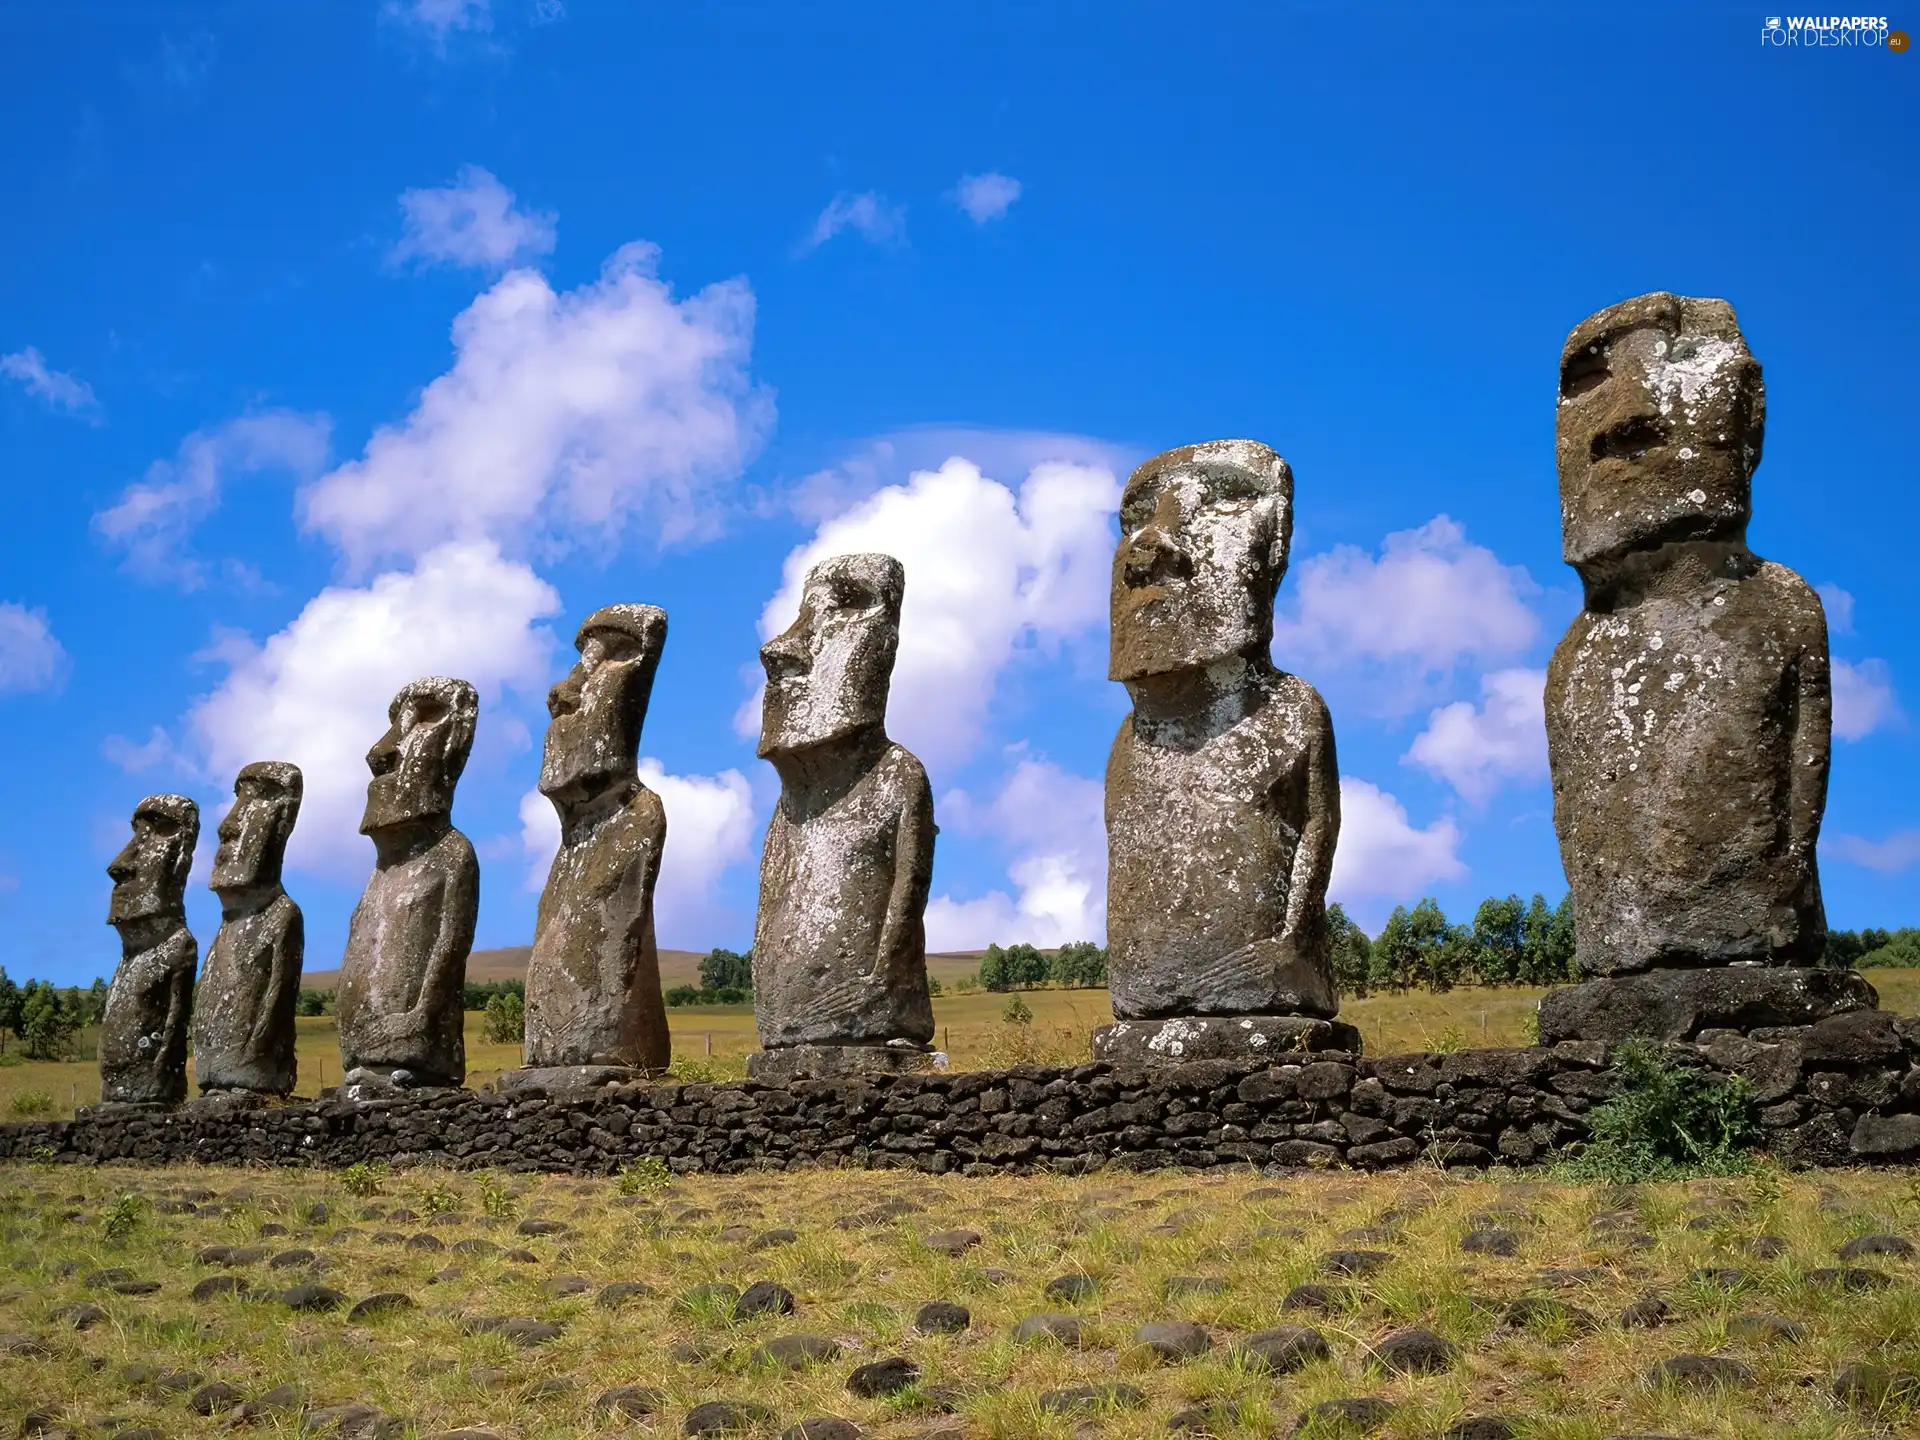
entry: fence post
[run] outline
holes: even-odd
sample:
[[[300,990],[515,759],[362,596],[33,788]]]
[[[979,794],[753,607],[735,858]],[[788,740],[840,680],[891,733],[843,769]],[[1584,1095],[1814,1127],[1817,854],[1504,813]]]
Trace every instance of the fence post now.
[[[712,1053],[712,1032],[708,1031],[705,1035],[705,1054],[710,1057]]]

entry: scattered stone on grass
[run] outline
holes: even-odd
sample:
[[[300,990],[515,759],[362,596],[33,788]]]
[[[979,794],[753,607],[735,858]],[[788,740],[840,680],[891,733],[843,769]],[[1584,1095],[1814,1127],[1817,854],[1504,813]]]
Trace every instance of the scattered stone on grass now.
[[[1293,1433],[1297,1435],[1328,1436],[1373,1434],[1386,1426],[1395,1411],[1392,1402],[1380,1397],[1343,1397],[1322,1402],[1308,1408],[1297,1417]]]
[[[1379,1271],[1394,1259],[1390,1253],[1376,1250],[1349,1249],[1331,1251],[1321,1257],[1320,1269],[1323,1274],[1346,1278],[1365,1278]]]
[[[688,1436],[713,1435],[749,1430],[772,1421],[772,1412],[765,1407],[752,1402],[727,1400],[714,1400],[697,1405],[687,1413],[681,1431]]]
[[[733,1319],[743,1321],[767,1315],[785,1315],[794,1313],[796,1302],[792,1292],[776,1282],[764,1280],[753,1283],[737,1298],[732,1307]]]
[[[809,1418],[781,1432],[780,1440],[861,1440],[864,1432],[852,1422],[841,1417],[825,1416]]]
[[[1618,1318],[1619,1324],[1624,1328],[1655,1328],[1666,1323],[1671,1318],[1672,1312],[1669,1303],[1658,1296],[1648,1296],[1623,1308]]]
[[[1841,1260],[1852,1261],[1873,1257],[1886,1257],[1903,1260],[1913,1258],[1917,1252],[1914,1244],[1903,1237],[1889,1234],[1869,1234],[1854,1238],[1838,1248],[1837,1255]]]
[[[1765,1313],[1749,1312],[1733,1316],[1726,1323],[1725,1332],[1729,1340],[1752,1343],[1797,1342],[1805,1337],[1804,1327],[1783,1317]]]
[[[370,1294],[354,1304],[348,1312],[347,1319],[351,1322],[364,1320],[392,1312],[417,1309],[417,1303],[407,1294],[395,1290]]]
[[[596,1418],[605,1417],[644,1418],[658,1413],[664,1403],[664,1398],[659,1391],[642,1385],[627,1385],[605,1390],[592,1403],[592,1413]]]
[[[828,1337],[802,1334],[772,1339],[755,1348],[750,1357],[754,1362],[772,1364],[784,1369],[795,1370],[836,1359],[841,1355],[841,1347],[838,1342]]]
[[[1046,1413],[1068,1415],[1096,1413],[1109,1410],[1138,1408],[1146,1403],[1146,1394],[1134,1386],[1119,1381],[1062,1388],[1043,1392],[1038,1399],[1039,1408]]]
[[[1376,1344],[1370,1357],[1371,1365],[1390,1374],[1407,1375],[1440,1373],[1453,1367],[1459,1357],[1459,1349],[1453,1342],[1427,1329],[1410,1327],[1390,1333]]]
[[[920,1374],[918,1366],[906,1357],[892,1356],[860,1366],[853,1371],[847,1380],[847,1390],[862,1398],[876,1399],[895,1394],[916,1384]]]
[[[1060,1303],[1079,1304],[1090,1302],[1098,1297],[1099,1283],[1093,1277],[1082,1274],[1070,1274],[1058,1277],[1048,1282],[1043,1291],[1046,1298]]]
[[[914,1324],[915,1329],[924,1334],[952,1334],[966,1331],[970,1327],[971,1315],[967,1307],[949,1301],[931,1301],[921,1306],[916,1314]]]
[[[241,1393],[227,1382],[214,1381],[193,1392],[189,1399],[189,1405],[198,1415],[209,1416],[225,1413],[239,1406],[243,1400]]]
[[[1310,1310],[1329,1312],[1350,1310],[1358,1306],[1362,1298],[1359,1291],[1350,1286],[1315,1284],[1296,1285],[1283,1299],[1280,1306],[1283,1311]]]
[[[1742,1388],[1753,1383],[1753,1372],[1742,1363],[1725,1356],[1697,1354],[1681,1354],[1655,1364],[1646,1371],[1647,1382],[1652,1385],[1694,1390],[1704,1390],[1720,1388]]]
[[[1177,1363],[1205,1354],[1212,1346],[1211,1336],[1205,1327],[1191,1322],[1176,1320],[1162,1320],[1147,1323],[1139,1328],[1133,1336],[1135,1344],[1145,1348],[1162,1361]]]
[[[1521,1245],[1521,1237],[1514,1231],[1507,1229],[1472,1230],[1463,1237],[1460,1247],[1463,1252],[1506,1258],[1517,1256]]]
[[[1082,1344],[1082,1327],[1079,1317],[1055,1312],[1042,1312],[1025,1317],[1015,1326],[1012,1337],[1015,1343],[1024,1344],[1046,1341],[1053,1341],[1071,1348],[1079,1348]]]
[[[1233,1352],[1246,1367],[1277,1375],[1290,1373],[1312,1362],[1329,1358],[1332,1350],[1325,1338],[1316,1330],[1302,1326],[1284,1325],[1252,1333],[1242,1338]]]
[[[656,1292],[652,1286],[644,1282],[634,1281],[616,1281],[603,1286],[595,1297],[595,1304],[601,1308],[618,1309],[635,1300],[653,1296]]]
[[[1862,1362],[1847,1365],[1838,1372],[1832,1387],[1833,1396],[1843,1404],[1855,1409],[1876,1410],[1892,1406],[1910,1405],[1920,1401],[1920,1374],[1875,1363]]]

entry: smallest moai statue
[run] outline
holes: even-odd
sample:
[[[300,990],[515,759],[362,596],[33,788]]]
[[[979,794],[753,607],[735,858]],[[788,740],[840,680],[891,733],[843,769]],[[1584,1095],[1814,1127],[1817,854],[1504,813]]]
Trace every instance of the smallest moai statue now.
[[[119,931],[123,955],[110,986],[98,1047],[104,1104],[174,1105],[185,1099],[189,1023],[198,951],[184,914],[185,889],[199,833],[197,804],[183,795],[147,796],[133,810],[131,839],[107,867],[113,884],[107,921]]]
[[[670,1040],[659,976],[652,901],[666,842],[667,819],[660,797],[639,780],[637,751],[667,631],[666,611],[647,604],[615,604],[596,611],[583,622],[575,642],[581,658],[548,697],[550,717],[538,787],[558,812],[562,838],[541,896],[527,978],[525,1069],[500,1076],[501,1089],[579,1088],[631,1079],[670,1064]]]
[[[1877,1003],[1873,990],[1856,972],[1820,968],[1826,930],[1815,854],[1827,789],[1831,712],[1828,636],[1820,598],[1796,572],[1753,554],[1747,542],[1752,476],[1760,458],[1766,404],[1760,369],[1727,302],[1655,292],[1606,308],[1575,327],[1562,352],[1556,433],[1564,557],[1581,577],[1585,603],[1552,656],[1544,693],[1557,836],[1572,894],[1580,984],[1551,993],[1540,1006],[1541,1040],[1689,1039],[1701,1032],[1805,1024]]]
[[[796,622],[761,648],[767,678],[758,751],[779,773],[782,789],[765,841],[753,959],[756,1016],[763,1052],[748,1058],[750,1075],[772,1080],[927,1067],[934,1024],[925,964],[924,913],[930,887],[935,833],[931,787],[921,762],[887,736],[884,722],[906,581],[899,560],[883,554],[851,554],[824,560],[808,573]]]
[[[285,1097],[296,1081],[295,1014],[304,954],[303,916],[282,885],[282,865],[304,792],[302,772],[289,762],[258,762],[242,768],[234,782],[235,803],[217,827],[219,843],[209,884],[222,903],[222,919],[200,980],[193,1024],[194,1057],[198,1083],[202,1092]]]
[[[371,1099],[398,1089],[460,1085],[465,1077],[463,1000],[466,968],[477,921],[479,870],[473,847],[450,820],[455,790],[471,750],[478,713],[477,693],[465,680],[431,677],[405,685],[389,707],[390,726],[366,757],[371,773],[361,831],[374,842],[377,864],[351,919],[336,1008],[347,1099]]]

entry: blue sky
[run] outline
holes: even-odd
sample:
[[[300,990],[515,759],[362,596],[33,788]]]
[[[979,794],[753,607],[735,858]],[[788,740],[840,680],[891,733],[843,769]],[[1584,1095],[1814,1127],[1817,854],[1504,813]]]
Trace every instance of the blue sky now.
[[[1821,867],[1835,925],[1920,923],[1912,412],[1920,381],[1920,202],[1906,177],[1920,123],[1920,60],[1876,50],[1763,48],[1759,6],[1370,6],[687,6],[508,0],[131,6],[83,3],[0,9],[0,187],[0,476],[9,521],[0,536],[0,960],[12,973],[83,982],[115,964],[104,871],[140,795],[180,789],[204,806],[191,918],[205,946],[218,916],[204,883],[215,818],[241,762],[297,759],[309,788],[287,882],[307,913],[309,968],[334,966],[372,849],[356,832],[368,748],[401,681],[435,671],[476,681],[483,715],[455,816],[483,857],[482,946],[525,942],[554,825],[534,783],[548,685],[565,672],[578,620],[613,600],[663,604],[672,622],[642,751],[670,814],[661,942],[744,945],[774,778],[751,754],[757,643],[790,614],[803,565],[842,548],[890,548],[908,564],[908,611],[891,728],[930,764],[942,828],[929,924],[935,946],[1099,934],[1104,881],[1098,779],[1125,694],[1105,681],[1105,602],[1118,482],[1139,458],[1178,444],[1241,434],[1270,442],[1294,467],[1298,520],[1275,657],[1320,687],[1334,711],[1347,813],[1335,890],[1368,924],[1429,892],[1459,912],[1488,892],[1562,891],[1539,734],[1538,673],[1579,599],[1560,554],[1551,438],[1558,347],[1589,312],[1652,288],[1729,298],[1767,375],[1769,424],[1751,541],[1828,595],[1841,694]]]

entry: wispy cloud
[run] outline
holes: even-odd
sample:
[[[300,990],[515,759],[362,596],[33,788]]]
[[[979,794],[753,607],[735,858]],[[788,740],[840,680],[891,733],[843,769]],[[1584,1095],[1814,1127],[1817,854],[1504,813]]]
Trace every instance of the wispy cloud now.
[[[0,602],[0,693],[50,691],[58,689],[63,681],[67,666],[67,653],[52,633],[44,610],[27,608],[13,602]]]
[[[1004,217],[1020,196],[1023,188],[1019,180],[996,172],[988,172],[983,174],[962,176],[953,194],[955,204],[977,224],[982,225]]]
[[[407,189],[398,200],[404,215],[402,236],[389,254],[390,263],[446,264],[495,271],[552,251],[556,245],[555,214],[519,209],[513,192],[483,167],[465,165],[450,186]]]
[[[844,231],[852,230],[873,244],[886,244],[903,240],[905,230],[905,206],[892,204],[876,192],[837,195],[818,216],[808,237],[801,247],[802,254],[816,249]]]
[[[1824,840],[1821,848],[1832,852],[1851,863],[1886,874],[1898,874],[1920,863],[1920,830],[1905,830],[1891,834],[1885,840],[1873,841],[1856,835],[1840,834]]]
[[[70,373],[51,369],[38,348],[30,345],[19,351],[0,355],[0,373],[21,383],[29,394],[43,401],[54,411],[87,419],[97,424],[100,419],[100,406],[91,387]]]

